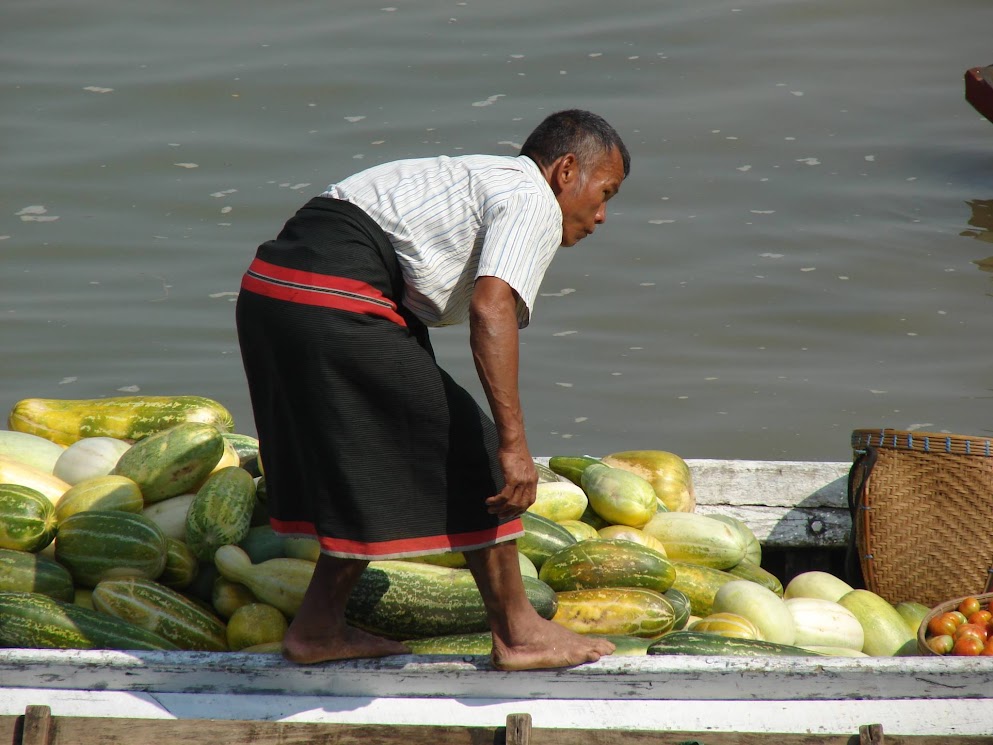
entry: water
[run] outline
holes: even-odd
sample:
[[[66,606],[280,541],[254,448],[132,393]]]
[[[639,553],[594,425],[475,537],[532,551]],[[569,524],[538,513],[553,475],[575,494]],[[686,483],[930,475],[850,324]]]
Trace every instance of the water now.
[[[679,4],[640,0],[599,3],[468,2],[321,3],[8,0],[0,12],[0,319],[0,411],[27,397],[86,398],[128,394],[194,393],[214,397],[232,409],[239,431],[255,434],[232,322],[235,291],[254,250],[312,195],[355,170],[394,158],[475,152],[513,154],[540,118],[562,107],[599,111],[621,132],[633,154],[633,170],[596,236],[560,253],[546,277],[531,327],[523,334],[521,384],[532,453],[543,455],[661,447],[688,457],[847,460],[852,428],[885,426],[983,434],[991,432],[991,276],[993,268],[993,128],[963,100],[964,70],[989,63],[993,11],[988,0],[837,2],[741,0]],[[435,347],[447,368],[482,400],[462,327],[434,332]]]

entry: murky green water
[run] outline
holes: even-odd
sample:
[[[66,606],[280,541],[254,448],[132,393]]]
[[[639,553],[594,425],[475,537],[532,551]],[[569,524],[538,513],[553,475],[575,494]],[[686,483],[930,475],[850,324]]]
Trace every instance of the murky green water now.
[[[852,428],[884,426],[985,434],[993,429],[989,342],[993,328],[993,128],[963,100],[965,69],[992,63],[993,6],[986,0],[841,2],[713,1],[690,4],[627,0],[610,4],[508,2],[297,3],[17,0],[0,9],[0,330],[0,410],[25,397],[90,398],[128,393],[195,393],[215,397],[233,410],[240,431],[254,432],[233,326],[234,293],[255,248],[309,197],[356,169],[398,157],[470,152],[513,153],[544,114],[573,105],[596,110],[618,127],[633,153],[633,171],[597,236],[561,253],[546,276],[532,325],[524,334],[522,386],[532,451],[538,455],[661,447],[689,457],[845,460]],[[435,346],[451,372],[478,394],[463,328],[435,332]]]

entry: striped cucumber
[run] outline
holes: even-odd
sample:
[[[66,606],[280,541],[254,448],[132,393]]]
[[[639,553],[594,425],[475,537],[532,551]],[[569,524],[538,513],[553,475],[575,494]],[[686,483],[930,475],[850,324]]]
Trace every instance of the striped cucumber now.
[[[56,443],[67,446],[83,438],[99,436],[135,441],[184,422],[197,422],[211,425],[220,430],[232,432],[233,419],[229,411],[217,401],[199,396],[136,396],[129,396],[80,400],[35,398],[18,401],[9,414],[8,429],[37,435]]]
[[[692,615],[702,617],[709,615],[712,611],[714,598],[720,587],[729,582],[740,578],[727,572],[691,563],[678,561],[671,561],[676,571],[676,578],[673,584],[674,588],[684,593],[689,600]]]
[[[165,536],[155,523],[142,515],[118,511],[86,511],[70,516],[59,527],[59,534],[55,544],[55,559],[67,568],[76,583],[85,587],[95,587],[102,579],[136,576],[154,579],[160,575],[166,565],[167,545]]]
[[[706,516],[724,522],[738,530],[745,544],[745,552],[744,559],[757,565],[761,565],[761,545],[754,533],[743,521],[733,516],[714,513],[710,513]]]
[[[784,596],[784,589],[780,580],[770,572],[746,558],[734,566],[726,570],[729,573],[734,575],[740,579],[745,579],[764,586],[781,598]]]
[[[536,500],[528,509],[529,512],[539,515],[556,522],[567,520],[579,519],[588,505],[588,498],[582,488],[568,481],[538,483],[536,490]]]
[[[236,544],[246,538],[251,526],[251,518],[255,503],[255,482],[249,472],[239,466],[230,466],[213,473],[198,491],[189,508],[186,517],[186,542],[195,556],[202,561],[211,561],[215,551],[223,545]]]
[[[346,605],[346,618],[355,625],[388,638],[399,640],[484,631],[489,627],[482,598],[471,574],[467,569],[455,569],[398,561],[372,561],[361,576]],[[540,580],[524,576],[523,581],[528,600],[542,617],[551,618],[556,610],[556,593]]]
[[[604,456],[601,461],[609,466],[626,469],[646,480],[652,485],[658,499],[668,511],[679,512],[693,512],[695,508],[695,500],[690,470],[687,463],[679,456],[671,452],[658,450],[641,450],[614,453]]]
[[[174,590],[183,590],[190,586],[198,574],[200,565],[193,553],[185,543],[174,538],[166,537],[166,561],[163,570],[157,579],[159,583]]]
[[[670,631],[675,621],[675,614],[671,605],[662,593],[642,588],[596,588],[561,592],[557,593],[558,606],[553,621],[577,633],[584,634],[617,635],[644,637],[655,637]]]
[[[749,657],[776,656],[782,657],[797,656],[825,656],[819,653],[791,645],[780,644],[763,640],[745,639],[722,636],[716,634],[684,630],[666,634],[649,646],[648,655],[695,655]]]
[[[251,435],[229,432],[222,432],[222,437],[227,445],[230,445],[238,456],[239,465],[247,470],[254,478],[261,475],[258,466],[259,440]]]
[[[690,601],[686,594],[674,587],[671,587],[663,593],[672,606],[675,614],[673,630],[681,630],[687,625],[691,612],[691,606]]]
[[[739,614],[728,612],[715,612],[690,624],[686,630],[697,632],[713,634],[728,637],[746,639],[763,639],[762,634],[759,628],[748,618]]]
[[[576,543],[576,539],[568,530],[552,520],[529,511],[522,514],[521,518],[525,531],[525,535],[517,539],[518,551],[528,557],[540,571],[543,562],[551,555],[560,550]]]
[[[224,446],[220,431],[210,424],[196,423],[182,423],[152,434],[136,443],[122,455],[114,469],[115,474],[126,476],[138,483],[146,503],[153,503],[188,492],[199,487],[215,467],[223,454]]]
[[[67,602],[72,602],[74,595],[74,588],[72,578],[68,571],[54,560],[44,555],[15,550],[0,548],[0,592],[29,592],[41,594]]]
[[[640,587],[663,593],[670,588],[675,580],[676,570],[665,557],[653,550],[635,542],[623,540],[590,539],[577,543],[558,552],[547,559],[539,571],[539,578],[557,592],[602,587]]]
[[[176,645],[179,649],[206,651],[227,651],[225,625],[220,619],[178,593],[152,580],[131,577],[124,579],[107,579],[97,584],[92,593],[92,601],[95,609],[156,634]]]
[[[726,523],[698,513],[676,512],[659,512],[654,515],[642,529],[647,534],[659,540],[665,547],[669,559],[688,562],[723,570],[738,564],[745,556],[745,543],[739,531]]]
[[[91,510],[104,510],[140,513],[144,506],[143,498],[139,487],[132,479],[117,475],[106,475],[89,478],[78,482],[67,490],[55,508],[55,515],[59,524],[75,513]]]
[[[32,488],[15,484],[0,483],[0,548],[19,550],[30,552],[39,551],[49,545],[55,537],[57,526],[54,506],[42,493]]]
[[[59,649],[167,650],[178,650],[177,646],[159,635],[115,617],[78,605],[57,600],[39,593],[0,592],[0,647]]]

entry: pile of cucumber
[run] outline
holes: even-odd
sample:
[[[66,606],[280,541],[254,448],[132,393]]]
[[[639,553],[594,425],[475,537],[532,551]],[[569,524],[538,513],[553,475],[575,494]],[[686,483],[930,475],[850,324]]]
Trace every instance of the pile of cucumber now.
[[[0,647],[276,652],[313,573],[319,549],[316,539],[284,538],[268,527],[264,472],[255,438],[235,432],[231,414],[218,402],[198,396],[125,396],[90,400],[27,399],[16,403],[0,436]],[[884,656],[916,652],[916,631],[928,608],[912,603],[893,604],[819,571],[799,575],[786,586],[761,566],[761,546],[748,526],[733,517],[695,513],[691,471],[679,455],[645,449],[602,456],[555,456],[540,465],[537,501],[523,517],[525,534],[517,543],[527,597],[540,615],[579,633],[609,637],[620,654],[797,655]],[[416,654],[489,654],[490,642],[482,599],[460,553],[371,562],[349,600],[349,622],[389,638],[406,641]]]

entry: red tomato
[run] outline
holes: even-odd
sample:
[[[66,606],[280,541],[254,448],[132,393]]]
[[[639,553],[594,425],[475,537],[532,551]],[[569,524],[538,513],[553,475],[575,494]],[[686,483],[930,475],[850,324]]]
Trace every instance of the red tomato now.
[[[979,600],[975,597],[970,596],[963,599],[958,606],[958,610],[967,617],[979,610],[981,610],[981,605]]]
[[[959,656],[977,656],[981,654],[985,647],[985,642],[971,635],[964,635],[955,641],[951,654]]]
[[[946,612],[933,617],[928,624],[928,632],[934,636],[945,635],[951,636],[960,625],[956,616],[950,612]]]
[[[957,640],[965,636],[973,636],[982,641],[985,645],[988,635],[985,626],[981,626],[967,623],[958,627],[953,635],[953,639]]]
[[[993,613],[987,610],[981,610],[969,615],[967,621],[968,623],[972,623],[986,627],[993,618]]]
[[[940,655],[946,655],[952,651],[954,644],[953,636],[947,635],[933,636],[927,639],[927,646],[934,652]]]
[[[993,656],[993,639],[989,639],[984,647],[983,651],[980,654],[983,656]]]
[[[960,611],[956,610],[948,612],[955,617],[958,621],[958,626],[967,622],[967,616]]]

